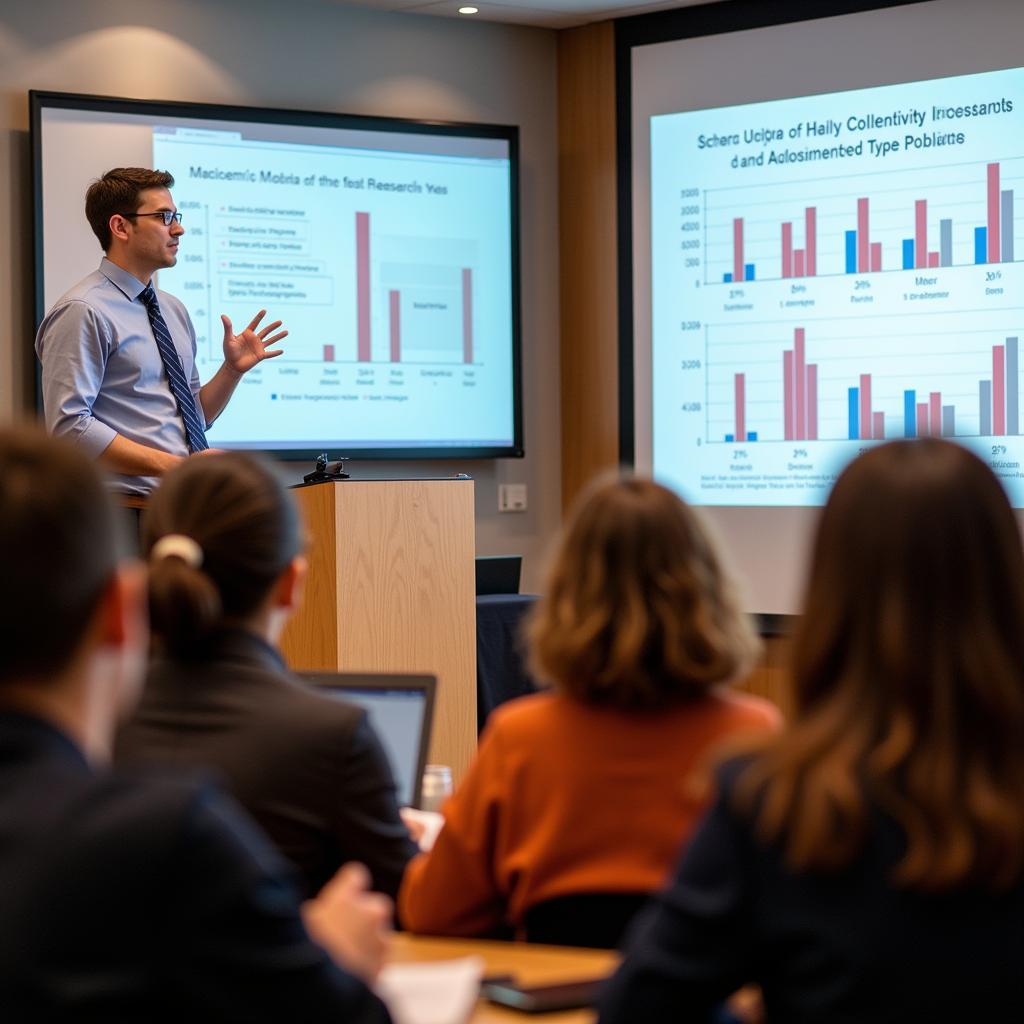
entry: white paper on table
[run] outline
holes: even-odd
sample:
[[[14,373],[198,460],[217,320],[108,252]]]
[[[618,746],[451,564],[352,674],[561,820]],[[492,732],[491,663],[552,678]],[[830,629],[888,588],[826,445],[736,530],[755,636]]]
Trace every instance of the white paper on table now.
[[[446,822],[444,818],[439,812],[425,811],[403,806],[400,810],[401,817],[409,828],[414,823],[422,828],[422,832],[418,841],[418,846],[422,852],[428,852],[432,849],[437,837]]]
[[[398,963],[385,966],[378,977],[375,986],[377,993],[386,1004],[395,1024],[465,1024],[475,1007],[484,970],[484,960],[480,957],[472,956],[454,960],[420,963]]]

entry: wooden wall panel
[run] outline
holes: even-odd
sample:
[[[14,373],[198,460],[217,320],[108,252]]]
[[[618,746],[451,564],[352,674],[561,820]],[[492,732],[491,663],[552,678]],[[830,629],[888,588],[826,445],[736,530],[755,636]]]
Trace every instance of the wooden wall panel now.
[[[616,189],[614,27],[610,21],[559,32],[558,45],[559,168],[562,479],[563,510],[569,507],[586,482],[596,474],[618,464],[618,386]]]

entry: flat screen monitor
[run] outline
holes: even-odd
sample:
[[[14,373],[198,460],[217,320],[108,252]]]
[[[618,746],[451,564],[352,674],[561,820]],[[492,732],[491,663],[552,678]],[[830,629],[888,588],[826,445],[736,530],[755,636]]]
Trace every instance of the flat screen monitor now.
[[[111,167],[142,166],[170,171],[176,180],[172,192],[184,230],[176,266],[159,271],[157,285],[183,300],[195,327],[199,379],[207,381],[222,363],[223,312],[238,326],[263,308],[289,330],[283,356],[264,362],[245,375],[231,402],[207,434],[214,447],[263,450],[303,460],[322,452],[365,458],[522,456],[518,263],[518,128],[511,126],[436,123],[256,108],[172,103],[35,92],[31,96],[34,165],[37,322],[61,295],[98,265],[102,252],[83,215],[87,186]]]
[[[430,675],[330,673],[303,673],[304,677],[320,691],[361,707],[368,713],[370,721],[388,756],[401,804],[416,808],[420,806],[422,780],[432,728],[436,679]]]

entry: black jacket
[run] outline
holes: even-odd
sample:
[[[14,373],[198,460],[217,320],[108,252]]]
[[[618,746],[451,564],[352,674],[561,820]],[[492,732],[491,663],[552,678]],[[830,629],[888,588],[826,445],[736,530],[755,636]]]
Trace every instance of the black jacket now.
[[[152,666],[138,710],[118,734],[114,759],[120,764],[148,763],[214,770],[300,873],[306,895],[314,895],[344,862],[355,860],[368,865],[375,889],[395,897],[406,863],[417,851],[399,817],[394,781],[387,758],[362,709],[314,691],[288,674],[280,654],[257,636],[240,630],[223,633],[209,657],[194,665],[161,660]]]

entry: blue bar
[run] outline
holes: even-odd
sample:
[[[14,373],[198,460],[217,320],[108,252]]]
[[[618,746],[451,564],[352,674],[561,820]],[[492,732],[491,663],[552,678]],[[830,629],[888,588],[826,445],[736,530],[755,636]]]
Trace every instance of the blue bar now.
[[[981,436],[989,436],[992,432],[991,397],[992,381],[982,379],[979,383],[979,432]]]
[[[748,432],[747,437],[747,441],[757,441],[758,437],[757,432]]]
[[[848,389],[849,411],[849,439],[856,440],[860,439],[859,422],[859,405],[860,391],[859,387],[851,387]]]
[[[975,264],[983,264],[987,262],[987,227],[975,227]]]
[[[734,443],[734,434],[726,434],[724,438],[726,443]]]
[[[913,269],[915,265],[915,244],[914,239],[904,239],[902,245],[903,269]]]
[[[947,437],[955,437],[955,406],[951,405],[944,405],[942,408],[942,436]]]
[[[907,438],[913,438],[917,436],[916,423],[916,394],[915,390],[905,390],[904,395],[904,436]]]
[[[732,272],[728,272],[723,274],[723,283],[731,283],[733,279]]]
[[[846,273],[856,273],[857,267],[857,234],[856,230],[849,230],[845,232],[846,246]]]
[[[751,281],[755,280],[755,264],[745,264],[744,273],[744,279],[747,281]]]

